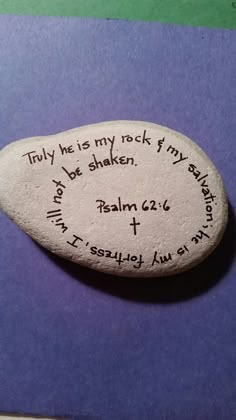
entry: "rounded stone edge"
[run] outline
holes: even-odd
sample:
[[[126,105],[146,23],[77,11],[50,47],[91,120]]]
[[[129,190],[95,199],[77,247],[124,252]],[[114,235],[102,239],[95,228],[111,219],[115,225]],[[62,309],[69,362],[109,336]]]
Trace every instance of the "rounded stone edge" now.
[[[41,141],[47,138],[61,136],[62,134],[83,131],[99,126],[126,125],[132,124],[137,126],[141,126],[145,125],[151,128],[159,128],[174,135],[194,149],[196,153],[205,159],[208,163],[216,178],[220,185],[221,197],[222,204],[225,216],[222,222],[222,227],[217,237],[209,251],[183,269],[179,268],[168,273],[163,273],[159,276],[151,272],[150,275],[139,275],[123,274],[122,272],[116,273],[109,270],[101,270],[99,267],[95,269],[84,263],[75,261],[74,259],[64,255],[60,252],[57,252],[47,245],[47,241],[41,240],[41,242],[32,237],[25,227],[21,227],[22,224],[17,222],[13,217],[7,214],[8,217],[22,230],[32,239],[41,246],[45,247],[49,251],[53,254],[73,263],[101,273],[107,274],[119,278],[119,277],[136,278],[154,278],[152,279],[158,278],[171,277],[191,270],[195,267],[203,262],[213,253],[220,243],[224,235],[228,221],[228,201],[222,177],[214,164],[200,146],[187,136],[175,130],[165,126],[151,122],[131,120],[112,120],[108,121],[102,122],[81,126],[54,134],[39,136],[35,136],[23,139],[20,139],[10,143],[0,150],[0,157],[7,153],[17,145],[21,143],[27,144],[32,142],[32,140],[37,141]],[[0,202],[0,209],[4,212],[2,207]]]

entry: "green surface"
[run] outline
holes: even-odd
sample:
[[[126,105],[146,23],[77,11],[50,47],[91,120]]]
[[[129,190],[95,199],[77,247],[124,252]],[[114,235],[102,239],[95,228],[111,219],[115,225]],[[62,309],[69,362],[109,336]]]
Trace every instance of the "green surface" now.
[[[195,26],[220,27],[221,28],[236,29],[236,1],[224,0],[124,0],[0,0],[0,13],[9,14],[41,15],[60,16],[73,16],[128,19],[133,20],[158,21],[169,23],[183,24]]]

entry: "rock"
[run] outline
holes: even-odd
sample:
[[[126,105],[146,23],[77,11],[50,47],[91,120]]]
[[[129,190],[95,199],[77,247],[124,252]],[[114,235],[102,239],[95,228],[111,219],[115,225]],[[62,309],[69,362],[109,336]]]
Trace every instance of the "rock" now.
[[[0,207],[28,234],[36,241],[49,250],[69,260],[97,270],[122,276],[139,277],[154,277],[170,275],[184,271],[198,264],[210,254],[221,240],[227,221],[227,202],[221,178],[213,164],[196,144],[181,134],[162,126],[145,122],[115,121],[86,126],[46,137],[37,137],[18,141],[7,146],[0,152]]]

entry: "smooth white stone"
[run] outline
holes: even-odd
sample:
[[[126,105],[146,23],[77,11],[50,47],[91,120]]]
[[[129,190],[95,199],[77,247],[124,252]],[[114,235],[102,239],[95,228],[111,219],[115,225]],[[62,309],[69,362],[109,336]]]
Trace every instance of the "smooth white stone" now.
[[[0,204],[2,209],[28,234],[47,249],[65,258],[100,271],[122,276],[139,277],[154,277],[170,275],[190,269],[206,258],[214,249],[221,240],[227,221],[227,202],[221,178],[215,167],[201,149],[189,139],[181,134],[162,126],[144,122],[122,121],[112,121],[83,127],[45,137],[37,137],[18,141],[7,146],[0,152]]]

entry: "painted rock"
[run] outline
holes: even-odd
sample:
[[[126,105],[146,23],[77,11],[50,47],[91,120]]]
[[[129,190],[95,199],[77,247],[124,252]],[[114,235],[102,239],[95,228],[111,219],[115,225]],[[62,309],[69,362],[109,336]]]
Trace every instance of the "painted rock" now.
[[[170,275],[184,271],[198,264],[210,254],[221,240],[227,221],[227,202],[221,178],[215,167],[201,149],[189,139],[181,134],[162,126],[144,122],[122,121],[112,121],[83,127],[45,137],[37,137],[18,141],[7,146],[0,152],[0,207],[28,234],[36,241],[46,248],[62,257],[97,270],[122,276],[139,277],[154,277]]]

